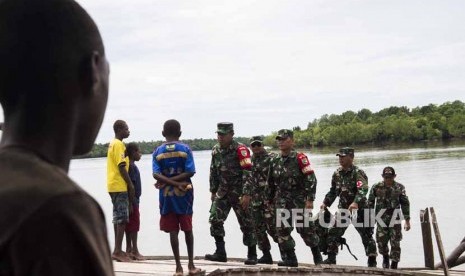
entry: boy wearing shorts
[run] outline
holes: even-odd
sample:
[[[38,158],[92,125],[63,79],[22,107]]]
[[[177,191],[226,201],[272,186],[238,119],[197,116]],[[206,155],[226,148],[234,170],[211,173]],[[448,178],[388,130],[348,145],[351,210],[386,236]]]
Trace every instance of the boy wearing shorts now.
[[[139,205],[141,193],[141,182],[140,173],[135,161],[139,161],[141,157],[140,149],[137,143],[132,142],[127,145],[126,150],[127,156],[129,159],[129,169],[128,173],[131,180],[134,186],[135,194],[134,200],[132,205],[133,211],[129,217],[129,221],[126,225],[126,252],[129,257],[135,260],[145,260],[144,256],[141,255],[138,249],[137,241],[138,237],[138,233],[140,228],[140,218]]]
[[[178,141],[181,135],[181,131],[179,122],[175,120],[169,120],[164,123],[162,134],[167,141],[156,149],[153,154],[153,176],[157,181],[155,187],[159,189],[160,223],[160,229],[170,234],[170,241],[176,263],[176,273],[173,275],[183,275],[183,269],[180,262],[178,234],[180,230],[184,231],[188,254],[189,261],[188,263],[189,275],[199,274],[201,270],[195,267],[193,260],[193,249],[194,241],[192,228],[193,198],[193,190],[190,178],[195,174],[195,166],[192,152],[189,146]]]
[[[132,203],[134,196],[134,187],[129,177],[128,170],[128,159],[126,155],[126,147],[122,141],[130,135],[128,126],[124,120],[116,120],[113,126],[115,134],[115,138],[110,142],[107,157],[107,187],[112,201],[113,209],[113,220],[115,235],[115,247],[112,256],[113,260],[124,262],[130,262],[131,260],[126,253],[122,251],[122,243],[124,236],[126,224],[129,220],[129,214],[132,209]]]

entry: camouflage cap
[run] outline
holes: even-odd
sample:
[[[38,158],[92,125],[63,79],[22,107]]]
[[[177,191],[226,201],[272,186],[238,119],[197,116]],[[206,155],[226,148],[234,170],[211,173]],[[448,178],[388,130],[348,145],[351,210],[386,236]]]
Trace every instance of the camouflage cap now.
[[[349,155],[354,155],[354,149],[349,147],[345,147],[338,150],[340,151],[335,155],[337,156],[341,156],[343,157]]]
[[[283,139],[289,138],[287,137],[293,138],[293,131],[288,129],[282,129],[278,131],[276,138],[276,140]]]
[[[226,134],[230,133],[234,131],[233,127],[233,123],[227,122],[221,122],[217,124],[217,130],[216,132],[220,134]]]
[[[252,144],[257,142],[259,143],[263,143],[263,137],[261,136],[253,136],[250,140],[250,144]]]
[[[396,176],[395,171],[393,167],[385,167],[383,170],[382,175],[383,177],[390,176]]]

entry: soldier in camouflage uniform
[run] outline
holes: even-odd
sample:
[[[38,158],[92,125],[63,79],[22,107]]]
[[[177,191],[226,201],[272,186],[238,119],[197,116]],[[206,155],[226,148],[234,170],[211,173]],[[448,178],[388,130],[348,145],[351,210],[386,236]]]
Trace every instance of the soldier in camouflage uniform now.
[[[368,192],[368,179],[364,171],[353,164],[354,152],[353,148],[346,147],[340,149],[338,154],[340,166],[333,174],[330,191],[326,195],[320,209],[324,209],[332,205],[339,195],[339,209],[347,209],[351,212],[357,209],[357,222],[363,222],[364,215],[364,211],[367,207],[366,195]],[[338,246],[340,241],[348,226],[343,226],[337,227],[337,225],[329,230],[327,245],[328,258],[323,262],[326,264],[336,264],[336,256],[338,252]],[[365,225],[362,227],[356,227],[356,229],[362,239],[366,254],[368,257],[368,267],[376,267],[376,244],[373,238],[372,227]],[[339,216],[340,212],[339,210],[335,217]]]
[[[233,139],[234,132],[232,123],[218,123],[217,127],[218,143],[212,148],[212,157],[210,169],[210,188],[212,203],[209,221],[211,225],[210,230],[211,235],[215,238],[216,250],[214,254],[206,254],[205,260],[227,262],[227,257],[224,240],[225,233],[224,226],[224,222],[227,218],[231,208],[234,210],[242,232],[244,245],[248,246],[248,252],[246,264],[256,264],[257,260],[256,247],[256,242],[251,215],[249,210],[241,206],[241,199],[245,191],[250,196],[250,191],[244,190],[244,183],[250,181],[252,164],[248,148],[244,145],[237,142]]]
[[[267,234],[268,233],[277,244],[278,240],[276,235],[274,203],[270,201],[269,190],[267,182],[271,158],[275,158],[276,154],[267,152],[263,144],[263,138],[260,136],[253,136],[250,141],[250,146],[253,152],[252,161],[252,174],[251,181],[246,182],[244,189],[249,190],[245,194],[251,194],[251,197],[247,195],[243,196],[243,207],[247,208],[251,199],[251,209],[254,225],[256,239],[259,249],[263,252],[263,256],[258,261],[258,263],[265,264],[272,264],[273,262],[272,257],[270,253],[271,247]]]
[[[401,223],[400,219],[395,212],[401,210],[405,223],[404,230],[410,231],[410,204],[404,186],[394,180],[396,176],[394,168],[390,167],[383,168],[382,176],[384,180],[376,184],[371,188],[368,201],[370,208],[375,208],[375,214],[379,214],[379,212],[385,212],[380,216],[385,225],[381,225],[378,221],[376,232],[376,238],[379,253],[383,256],[383,268],[389,268],[390,264],[390,259],[392,260],[391,269],[397,269],[397,265],[400,260],[400,252],[401,254],[400,241],[402,240]],[[388,244],[390,241],[391,247],[391,251],[390,256]],[[395,221],[398,223],[393,223]]]
[[[272,160],[270,168],[269,183],[271,191],[270,195],[274,195],[275,208],[285,210],[291,213],[293,209],[306,210],[311,211],[316,191],[317,180],[314,172],[306,155],[302,153],[298,153],[293,149],[294,143],[292,130],[283,129],[278,131],[276,139],[281,152],[277,157]],[[291,236],[292,228],[292,215],[288,222],[291,227],[286,227],[285,223],[277,223],[276,228],[279,245],[283,261],[277,264],[281,266],[286,266],[297,267],[298,263],[295,253],[295,242]],[[319,264],[323,261],[318,247],[319,239],[313,221],[307,221],[310,223],[301,227],[296,227],[297,231],[303,239],[306,245],[310,247],[313,255],[314,263]]]

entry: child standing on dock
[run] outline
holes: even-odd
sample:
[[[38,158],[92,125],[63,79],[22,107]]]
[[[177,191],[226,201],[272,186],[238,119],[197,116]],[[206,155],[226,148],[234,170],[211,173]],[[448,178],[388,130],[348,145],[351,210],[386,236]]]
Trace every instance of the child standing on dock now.
[[[176,263],[176,273],[173,275],[183,275],[183,269],[180,262],[178,234],[180,230],[184,231],[188,254],[189,261],[188,263],[189,275],[199,274],[201,270],[195,267],[193,260],[193,253],[194,241],[192,227],[193,200],[194,198],[193,190],[190,178],[195,174],[195,166],[192,152],[189,146],[178,141],[181,134],[181,130],[180,123],[176,120],[169,120],[164,123],[162,134],[167,140],[153,152],[153,176],[158,182],[154,186],[159,189],[160,219],[160,229],[170,234],[170,241]]]
[[[144,260],[145,258],[139,252],[137,244],[138,234],[140,227],[140,218],[139,205],[141,193],[141,182],[140,173],[135,161],[139,161],[141,157],[140,148],[136,143],[132,142],[127,145],[126,150],[127,155],[129,159],[129,169],[128,173],[131,180],[134,186],[135,195],[134,200],[132,204],[133,208],[133,212],[129,215],[129,221],[126,225],[126,252],[131,259],[138,260]]]

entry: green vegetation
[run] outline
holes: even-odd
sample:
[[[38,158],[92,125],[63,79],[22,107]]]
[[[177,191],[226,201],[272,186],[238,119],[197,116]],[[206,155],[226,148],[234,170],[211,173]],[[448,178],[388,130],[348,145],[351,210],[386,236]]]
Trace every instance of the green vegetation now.
[[[454,138],[465,139],[465,103],[457,100],[453,102],[447,102],[439,106],[434,104],[410,109],[406,107],[389,107],[374,113],[367,109],[363,109],[357,112],[347,111],[339,115],[332,114],[323,116],[310,122],[304,131],[298,127],[294,127],[296,147],[301,148],[329,146],[374,144],[439,140],[446,140]],[[266,137],[265,144],[274,145],[274,134]]]
[[[207,150],[211,149],[217,143],[217,139],[186,139],[181,141],[189,145],[192,150]],[[76,158],[87,158],[106,157],[109,143],[103,144],[95,144],[92,150],[89,154],[82,156]],[[137,142],[141,150],[142,154],[149,154],[153,152],[155,148],[163,143],[163,141],[152,141],[148,142],[144,141],[142,142]],[[235,140],[242,143],[249,144],[249,138],[241,137],[236,137]]]
[[[339,115],[324,115],[308,124],[307,129],[302,129],[298,127],[293,127],[296,147],[301,148],[348,145],[377,144],[388,143],[411,142],[438,140],[446,140],[454,138],[465,139],[465,103],[457,100],[453,102],[447,102],[441,105],[430,104],[426,106],[410,109],[406,107],[389,107],[374,113],[366,108],[357,112],[347,111]],[[194,139],[182,141],[191,146],[192,150],[210,150],[216,143],[216,139]],[[80,158],[97,157],[106,157],[108,146],[108,144],[96,144],[91,152]],[[147,142],[138,142],[143,154],[152,153],[155,148],[160,145],[163,141],[155,141]],[[265,137],[265,145],[275,146],[275,132]],[[237,141],[248,144],[249,138],[237,137]]]

